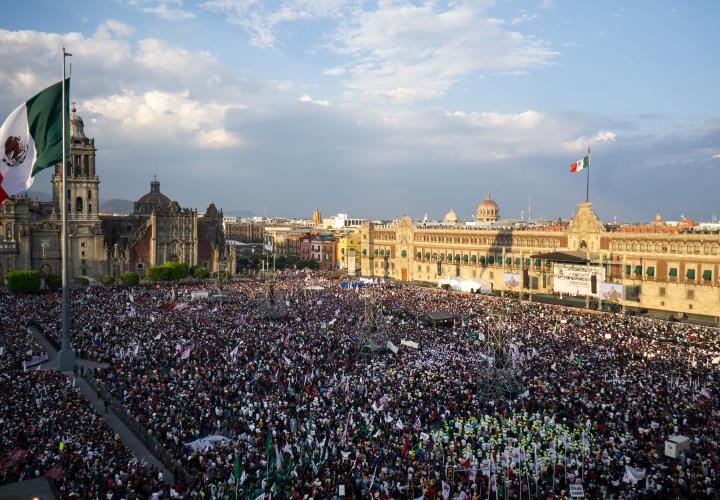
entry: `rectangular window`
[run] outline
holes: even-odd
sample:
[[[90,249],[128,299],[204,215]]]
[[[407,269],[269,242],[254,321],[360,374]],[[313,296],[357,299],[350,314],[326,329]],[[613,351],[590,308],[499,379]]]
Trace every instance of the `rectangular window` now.
[[[665,297],[666,295],[666,288],[664,287],[660,287],[658,291],[659,296],[661,297]]]
[[[687,290],[686,293],[686,299],[689,300],[693,300],[694,298],[694,290]]]

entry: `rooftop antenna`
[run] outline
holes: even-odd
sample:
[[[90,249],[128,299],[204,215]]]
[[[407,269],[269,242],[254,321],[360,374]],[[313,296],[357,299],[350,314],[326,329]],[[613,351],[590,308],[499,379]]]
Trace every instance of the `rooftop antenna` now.
[[[529,224],[531,217],[531,195],[529,195],[528,199],[528,203],[527,220]]]

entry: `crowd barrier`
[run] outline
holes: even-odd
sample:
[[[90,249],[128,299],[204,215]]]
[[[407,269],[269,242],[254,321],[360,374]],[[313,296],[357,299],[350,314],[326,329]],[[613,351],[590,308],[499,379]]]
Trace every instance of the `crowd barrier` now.
[[[91,370],[85,370],[83,378],[102,401],[106,403],[131,431],[156,458],[165,466],[167,470],[173,472],[176,483],[188,484],[192,483],[192,478],[177,460],[173,459],[169,452],[142,426],[131,416],[120,402],[113,398],[100,381],[95,379]],[[58,351],[61,345],[45,334],[41,325],[31,319],[27,324],[29,328],[33,328]],[[99,408],[95,409],[100,412]]]
[[[151,434],[133,417],[128,412],[120,402],[113,398],[112,394],[108,391],[101,382],[95,379],[91,371],[87,370],[84,377],[89,386],[93,389],[100,399],[106,403],[131,431],[156,458],[161,461],[166,468],[174,474],[176,483],[188,484],[192,482],[192,478],[177,460],[173,459],[170,453],[159,443],[155,437]]]

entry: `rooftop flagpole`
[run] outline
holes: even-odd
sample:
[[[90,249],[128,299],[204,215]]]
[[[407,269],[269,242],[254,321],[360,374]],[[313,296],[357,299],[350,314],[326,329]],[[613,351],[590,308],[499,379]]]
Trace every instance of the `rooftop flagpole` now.
[[[587,165],[586,186],[586,202],[589,202],[589,189],[590,169],[590,148],[588,145],[588,151],[587,155],[588,161]]]
[[[66,58],[72,56],[62,46],[62,102],[61,106],[62,122],[62,191],[60,199],[62,204],[61,211],[62,222],[61,227],[61,256],[62,262],[61,266],[62,290],[62,326],[61,349],[58,354],[58,370],[62,372],[72,371],[76,364],[75,353],[71,345],[70,326],[70,304],[69,299],[70,291],[68,273],[67,214],[67,201],[66,178],[67,165],[66,150],[66,117],[67,107],[66,70],[65,66]]]

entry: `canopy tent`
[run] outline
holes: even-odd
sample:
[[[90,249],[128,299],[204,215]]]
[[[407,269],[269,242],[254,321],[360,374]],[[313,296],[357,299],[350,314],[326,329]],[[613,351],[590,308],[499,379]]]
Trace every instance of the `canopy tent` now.
[[[543,261],[574,264],[585,264],[588,262],[587,253],[582,251],[556,251],[544,253],[534,254],[530,256],[533,259]],[[590,255],[591,259],[594,255]]]
[[[492,293],[492,284],[487,281],[479,279],[469,279],[458,277],[451,278],[441,279],[438,282],[438,287],[442,287],[444,285],[448,285],[452,290],[467,292],[476,292],[484,294],[488,294]]]
[[[347,281],[343,281],[339,283],[342,288],[354,288],[366,286],[370,283],[368,283],[364,281],[353,281],[349,282]]]
[[[446,311],[433,311],[419,317],[420,320],[427,324],[438,325],[446,324],[451,325],[455,320],[460,319],[460,317],[450,312]]]

